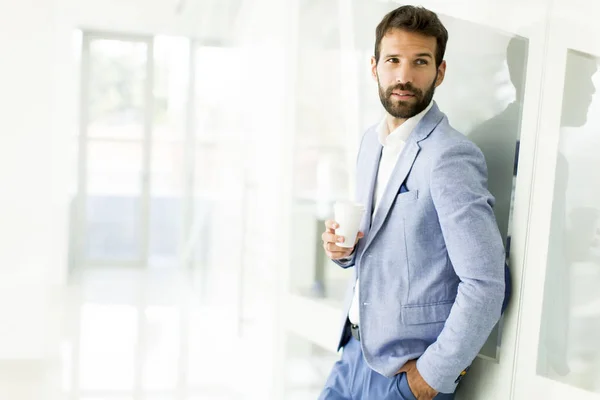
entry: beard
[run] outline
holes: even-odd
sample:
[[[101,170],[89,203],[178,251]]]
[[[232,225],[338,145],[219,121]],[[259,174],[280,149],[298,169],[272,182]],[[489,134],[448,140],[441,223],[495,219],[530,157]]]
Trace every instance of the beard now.
[[[399,84],[391,86],[384,90],[378,80],[379,96],[382,104],[388,113],[395,118],[402,119],[407,119],[415,116],[427,108],[433,97],[435,90],[435,85],[437,78],[437,72],[436,76],[430,87],[424,91],[415,87],[409,82],[405,84]],[[395,100],[392,97],[392,91],[407,91],[414,95],[415,102],[413,103],[407,101]]]

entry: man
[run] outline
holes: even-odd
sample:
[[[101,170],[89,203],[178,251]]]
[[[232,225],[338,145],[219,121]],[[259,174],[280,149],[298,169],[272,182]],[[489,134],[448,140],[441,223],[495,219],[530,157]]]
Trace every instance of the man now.
[[[322,237],[327,255],[343,268],[353,267],[354,277],[349,288],[339,346],[344,348],[342,358],[334,365],[320,399],[451,399],[456,386],[500,317],[504,294],[504,250],[492,209],[493,199],[487,189],[486,165],[481,150],[450,126],[448,120],[432,100],[435,89],[443,82],[447,66],[443,60],[448,34],[435,13],[420,7],[403,6],[386,15],[376,29],[375,54],[371,61],[372,75],[378,83],[380,99],[387,113],[384,121],[364,133],[357,160],[357,198],[367,209],[357,239],[335,236],[336,221],[328,221]],[[337,243],[356,240],[354,249],[338,248]]]

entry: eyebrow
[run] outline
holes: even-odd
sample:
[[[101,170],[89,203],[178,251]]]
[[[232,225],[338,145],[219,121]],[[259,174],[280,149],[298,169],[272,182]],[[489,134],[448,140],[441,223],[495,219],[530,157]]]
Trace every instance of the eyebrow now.
[[[428,53],[418,53],[420,54],[416,54],[415,57],[428,57],[432,59],[434,59],[433,58],[432,54]],[[385,58],[400,58],[400,55],[396,54],[389,54],[384,57]]]

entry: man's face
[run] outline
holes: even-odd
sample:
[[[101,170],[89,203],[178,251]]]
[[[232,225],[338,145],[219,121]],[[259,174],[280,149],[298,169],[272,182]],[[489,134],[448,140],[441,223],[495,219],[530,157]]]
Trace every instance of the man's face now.
[[[380,58],[377,62],[373,56],[371,63],[373,78],[378,82],[380,99],[387,112],[394,117],[400,119],[407,119],[416,115],[425,109],[431,101],[436,87],[440,85],[444,78],[446,65],[443,61],[439,68],[436,68],[435,56],[437,43],[436,38],[392,28],[382,39],[380,45]]]

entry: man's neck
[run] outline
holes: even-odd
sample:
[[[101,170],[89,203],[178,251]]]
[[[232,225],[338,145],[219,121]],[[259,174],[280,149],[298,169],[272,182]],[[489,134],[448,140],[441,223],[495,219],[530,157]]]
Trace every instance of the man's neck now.
[[[388,130],[388,134],[393,132],[394,131],[405,122],[408,120],[406,119],[400,118],[396,118],[392,116],[389,114],[387,114],[386,119],[387,126]]]

